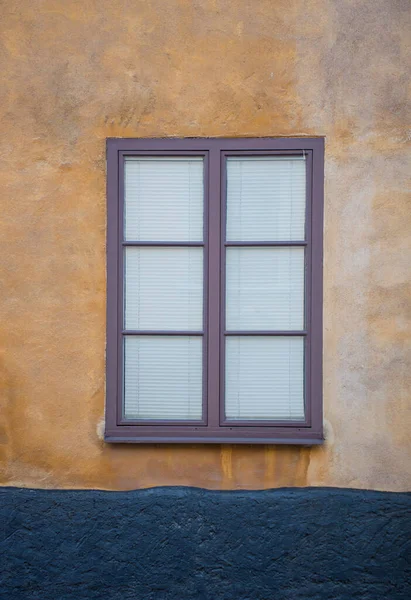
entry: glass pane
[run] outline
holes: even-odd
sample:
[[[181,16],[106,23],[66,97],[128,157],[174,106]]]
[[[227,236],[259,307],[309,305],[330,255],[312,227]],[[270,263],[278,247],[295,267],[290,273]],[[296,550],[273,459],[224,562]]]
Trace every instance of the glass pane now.
[[[124,227],[126,240],[143,241],[203,241],[203,159],[199,157],[188,158],[182,157],[130,157],[125,159],[125,192]]]
[[[202,337],[164,336],[129,336],[125,338],[124,357],[125,370],[124,383],[124,415],[126,419],[150,419],[199,420],[202,416]]]
[[[226,336],[226,384],[225,411],[227,419],[236,420],[284,420],[289,421],[304,420],[304,338],[298,337]]]
[[[203,248],[199,247],[126,247],[125,252],[125,329],[156,330],[202,330],[203,310]]]
[[[304,326],[304,249],[299,247],[287,248],[247,247],[228,247],[226,253],[226,330],[301,330]]]
[[[227,158],[227,241],[286,241],[305,240],[305,214],[306,178],[305,159],[297,157],[245,157],[243,158]]]

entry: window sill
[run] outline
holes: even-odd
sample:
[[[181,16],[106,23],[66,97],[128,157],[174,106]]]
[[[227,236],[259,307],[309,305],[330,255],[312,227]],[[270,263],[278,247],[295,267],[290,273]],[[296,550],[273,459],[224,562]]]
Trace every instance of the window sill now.
[[[322,434],[316,434],[312,433],[299,437],[298,436],[282,437],[273,435],[264,437],[240,436],[213,436],[204,437],[192,435],[193,436],[149,435],[130,435],[130,433],[106,432],[104,439],[106,443],[161,444],[180,444],[184,443],[197,444],[244,444],[285,445],[300,445],[307,446],[323,444],[325,440]]]

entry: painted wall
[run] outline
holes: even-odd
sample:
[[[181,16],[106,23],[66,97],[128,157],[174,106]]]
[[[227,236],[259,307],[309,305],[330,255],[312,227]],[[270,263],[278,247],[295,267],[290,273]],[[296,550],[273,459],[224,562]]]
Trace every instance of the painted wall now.
[[[211,488],[253,488],[318,485],[400,490],[411,489],[410,332],[411,293],[410,266],[411,199],[406,193],[411,168],[407,108],[409,85],[411,6],[409,0],[15,0],[1,3],[0,88],[1,287],[1,483],[18,486],[126,489],[158,485],[190,485]],[[112,136],[297,136],[326,135],[324,387],[326,442],[323,447],[116,446],[103,443],[105,314],[105,138]]]
[[[258,491],[217,492],[186,488],[157,488],[128,492],[36,490],[0,488],[0,521],[2,561],[2,598],[16,600],[159,600],[180,600],[184,598],[199,600],[265,600],[273,598],[280,600],[408,600],[411,596],[411,493],[313,488]]]

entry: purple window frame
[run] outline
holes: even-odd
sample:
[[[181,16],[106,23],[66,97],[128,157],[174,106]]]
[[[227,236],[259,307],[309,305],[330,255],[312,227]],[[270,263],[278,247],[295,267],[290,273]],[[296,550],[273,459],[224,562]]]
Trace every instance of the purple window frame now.
[[[108,138],[107,143],[107,335],[106,358],[106,421],[105,438],[106,442],[139,443],[180,443],[319,444],[323,442],[322,415],[322,304],[324,138],[183,138],[154,139]],[[301,422],[281,421],[228,421],[224,415],[224,340],[226,335],[235,335],[241,332],[224,332],[225,292],[225,247],[234,246],[305,246],[305,329],[300,331],[245,331],[241,335],[303,336],[305,340],[305,420]],[[226,178],[225,162],[228,156],[260,155],[306,155],[306,239],[294,242],[225,242]],[[156,246],[200,246],[204,248],[204,315],[202,332],[183,331],[179,332],[161,331],[151,332],[123,331],[123,249],[125,245]],[[204,156],[204,242],[125,242],[123,237],[124,177],[124,158],[131,155],[154,156]],[[136,335],[203,335],[203,419],[199,421],[135,421],[122,419],[123,373],[123,336]]]

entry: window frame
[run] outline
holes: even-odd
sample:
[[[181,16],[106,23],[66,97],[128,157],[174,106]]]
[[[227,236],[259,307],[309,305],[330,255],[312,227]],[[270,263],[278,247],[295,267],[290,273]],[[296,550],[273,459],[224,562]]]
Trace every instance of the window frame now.
[[[309,138],[107,138],[107,335],[106,358],[106,418],[105,441],[133,443],[184,443],[319,444],[323,441],[322,418],[322,302],[324,138]],[[123,249],[125,245],[156,246],[200,246],[204,248],[203,389],[203,421],[190,422],[162,421],[139,422],[122,419],[123,343]],[[236,246],[305,246],[305,356],[304,377],[306,418],[304,422],[286,421],[227,421],[224,416],[224,340],[227,333],[223,331],[225,299],[225,247]],[[131,156],[204,156],[204,243],[145,242],[136,244],[123,241],[124,175],[124,157]],[[226,176],[225,162],[228,156],[287,155],[302,156],[306,155],[306,228],[304,241],[264,242],[225,242]],[[301,335],[301,331],[295,332],[274,332],[274,335]],[[247,335],[273,335],[273,332],[243,332]]]

